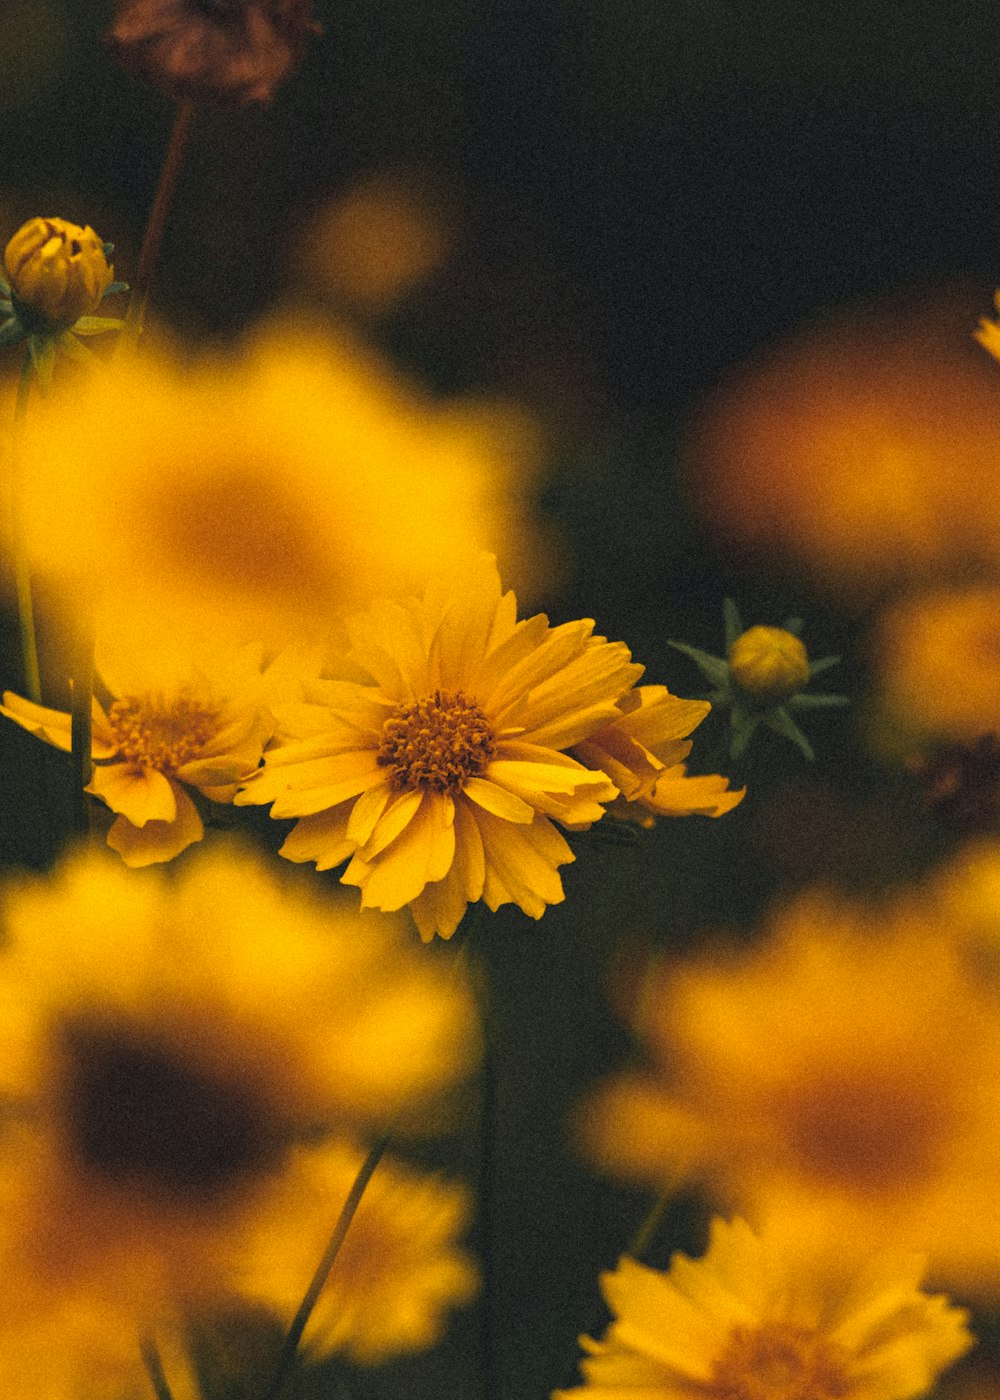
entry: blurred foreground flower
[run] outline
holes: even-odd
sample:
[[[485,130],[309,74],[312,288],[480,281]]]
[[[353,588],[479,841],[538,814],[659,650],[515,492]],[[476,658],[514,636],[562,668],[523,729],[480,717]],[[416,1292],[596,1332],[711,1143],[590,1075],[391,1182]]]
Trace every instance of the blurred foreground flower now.
[[[242,640],[283,641],[304,627],[330,632],[331,614],[344,605],[362,606],[378,595],[421,587],[430,569],[490,545],[516,551],[526,531],[521,515],[524,474],[536,445],[525,419],[486,412],[478,404],[438,405],[423,400],[360,347],[300,329],[271,327],[240,355],[184,368],[152,353],[116,364],[116,374],[60,395],[29,421],[24,448],[24,522],[37,569],[64,584],[72,610],[82,589],[99,590],[120,634],[160,635],[166,626],[203,633],[208,625]]]
[[[105,36],[105,44],[122,63],[174,98],[236,105],[267,104],[273,99],[276,89],[299,65],[309,36],[319,31],[313,17],[313,0],[201,0],[116,0],[116,20]]]
[[[106,710],[93,700],[92,738],[93,776],[86,790],[106,803],[118,815],[108,834],[108,843],[130,867],[168,861],[205,835],[202,817],[187,789],[192,788],[213,802],[230,803],[239,782],[255,771],[274,728],[271,705],[297,695],[295,652],[284,653],[264,667],[261,646],[215,647],[176,651],[165,644],[153,649],[114,651],[105,646],[98,658],[97,673],[113,700]],[[0,712],[41,739],[69,753],[71,745],[71,715],[44,707],[5,691]]]
[[[744,631],[735,603],[726,598],[724,606],[726,657],[717,657],[685,643],[673,642],[669,644],[691,658],[715,688],[707,699],[721,711],[729,710],[731,733],[729,750],[732,760],[740,758],[760,725],[793,742],[808,760],[815,758],[812,746],[795,721],[792,712],[847,705],[847,697],[826,693],[804,693],[810,679],[839,663],[839,657],[828,656],[811,663],[799,635],[801,619],[789,619],[783,628],[756,625]]]
[[[393,910],[409,905],[423,938],[453,934],[469,904],[483,899],[492,910],[512,901],[534,919],[565,896],[557,867],[575,858],[551,820],[582,830],[605,815],[603,805],[619,793],[603,771],[593,771],[564,752],[620,716],[617,703],[643,672],[624,645],[593,636],[593,621],[583,620],[552,628],[543,614],[517,622],[515,596],[502,591],[495,561],[486,555],[460,575],[441,575],[420,598],[385,603],[347,622],[352,660],[372,683],[317,680],[304,688],[308,704],[279,708],[280,742],[265,755],[265,767],[237,794],[237,804],[272,803],[271,816],[300,818],[280,853],[325,870],[350,860],[342,881],[362,888],[362,906]]]
[[[102,243],[94,231],[59,218],[34,218],[20,228],[6,245],[3,262],[8,282],[0,276],[0,312],[6,317],[0,325],[0,347],[26,342],[42,387],[48,388],[56,347],[77,358],[89,356],[76,337],[94,335],[122,327],[121,320],[94,315],[105,297],[126,289],[126,284],[114,282],[114,270],[108,261],[113,245]]]
[[[628,1074],[606,1084],[586,1110],[584,1129],[594,1154],[611,1170],[658,1185],[684,1176],[707,1182],[725,1200],[807,1257],[831,1248],[845,1257],[859,1247],[902,1247],[926,1250],[935,1275],[994,1296],[1000,1293],[1000,1233],[985,1227],[1000,1185],[1000,1002],[972,977],[951,914],[924,890],[883,909],[854,908],[819,895],[802,898],[775,916],[760,947],[661,968],[648,985],[643,1037],[654,1059],[651,1072]]]
[[[383,1158],[364,1194],[303,1338],[308,1359],[341,1352],[360,1365],[378,1365],[400,1353],[428,1349],[441,1339],[449,1309],[471,1302],[479,1283],[473,1259],[456,1244],[471,1215],[471,1195],[465,1187],[417,1171],[392,1158]],[[286,1314],[293,1314],[309,1282],[301,1267],[303,1259],[314,1262],[322,1255],[338,1205],[347,1195],[365,1155],[346,1145],[338,1149],[332,1145],[303,1162],[283,1212],[273,1209],[253,1236],[253,1272],[242,1279],[245,1293],[272,1303],[283,1287]],[[288,1240],[297,1244],[292,1258]]]
[[[665,1274],[623,1256],[616,1271],[601,1275],[602,1290],[615,1318],[602,1340],[580,1339],[589,1356],[582,1364],[584,1386],[555,1393],[554,1400],[590,1393],[595,1399],[656,1400],[697,1395],[707,1400],[912,1400],[930,1390],[940,1372],[973,1344],[965,1312],[921,1291],[922,1259],[911,1255],[877,1255],[866,1260],[854,1275],[833,1280],[797,1267],[771,1239],[757,1237],[741,1219],[729,1223],[717,1218],[712,1223],[709,1247],[702,1260],[675,1254]]]
[[[404,1105],[410,1122],[431,1097],[467,1071],[475,1014],[461,985],[407,950],[393,922],[358,918],[284,888],[254,859],[220,848],[190,862],[180,880],[132,872],[94,851],[74,858],[52,879],[29,882],[7,893],[0,972],[0,1089],[5,1105],[0,1138],[0,1377],[4,1394],[32,1397],[127,1393],[142,1385],[139,1342],[177,1333],[185,1316],[209,1313],[252,1279],[254,1296],[289,1321],[288,1277],[294,1269],[305,1287],[315,1263],[315,1173],[342,1184],[346,1160],[334,1134],[378,1126]],[[268,1283],[273,1219],[284,1237],[282,1263]],[[296,1233],[294,1206],[300,1195],[305,1207],[303,1235]],[[327,1200],[329,1229],[340,1205]]]

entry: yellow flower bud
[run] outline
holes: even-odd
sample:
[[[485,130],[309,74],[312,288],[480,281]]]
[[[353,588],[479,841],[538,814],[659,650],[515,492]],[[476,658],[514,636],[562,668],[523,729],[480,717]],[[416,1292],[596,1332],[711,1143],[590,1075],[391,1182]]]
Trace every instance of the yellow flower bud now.
[[[94,314],[113,279],[113,269],[108,263],[101,240],[90,227],[82,227],[62,219],[36,217],[21,227],[7,245],[4,255],[4,266],[15,300],[15,309],[29,331],[68,329],[81,317]]]
[[[742,633],[731,646],[728,658],[730,674],[740,689],[757,700],[778,704],[805,686],[809,678],[809,664],[806,650],[801,640],[791,632],[781,628],[757,625]]]

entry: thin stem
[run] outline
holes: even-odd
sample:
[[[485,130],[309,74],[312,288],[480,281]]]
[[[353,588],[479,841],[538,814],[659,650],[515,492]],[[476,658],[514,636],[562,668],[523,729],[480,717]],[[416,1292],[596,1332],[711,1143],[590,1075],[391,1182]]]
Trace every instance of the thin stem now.
[[[662,1221],[674,1193],[675,1187],[674,1183],[667,1183],[660,1191],[646,1215],[635,1232],[626,1249],[626,1253],[633,1258],[640,1260],[652,1241]]]
[[[30,566],[23,525],[23,483],[21,465],[21,447],[27,415],[31,384],[34,371],[31,353],[26,347],[19,379],[14,414],[12,449],[12,496],[11,500],[14,568],[22,654],[24,686],[29,699],[38,704],[41,700],[41,689]]]
[[[164,1371],[161,1358],[154,1339],[150,1336],[143,1339],[141,1343],[141,1355],[154,1391],[158,1400],[174,1400],[171,1390]]]
[[[495,1400],[499,1390],[496,1359],[497,1317],[496,1221],[495,1194],[496,1150],[498,1134],[498,1090],[497,1067],[489,1018],[483,1015],[484,1043],[482,1077],[481,1138],[478,1238],[483,1277],[481,1299],[480,1355],[481,1365],[481,1388],[483,1400]]]
[[[377,1167],[389,1141],[389,1133],[385,1132],[372,1146],[348,1194],[322,1257],[285,1338],[274,1374],[263,1400],[277,1400],[285,1383],[306,1326],[317,1302],[368,1184]]]
[[[157,261],[178,178],[181,170],[196,110],[193,100],[182,100],[178,106],[148,220],[133,281],[131,298],[119,344],[120,348],[133,347],[141,336]]]
[[[94,682],[94,629],[92,611],[88,599],[81,608],[74,645],[74,658],[71,677],[71,759],[74,793],[74,825],[79,835],[84,836],[89,833],[89,817],[85,790],[92,777],[92,702]]]

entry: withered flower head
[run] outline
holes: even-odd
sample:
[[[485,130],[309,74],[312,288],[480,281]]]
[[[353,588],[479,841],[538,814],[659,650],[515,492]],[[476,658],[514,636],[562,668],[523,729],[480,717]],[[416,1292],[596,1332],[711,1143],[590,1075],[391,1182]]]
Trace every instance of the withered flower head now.
[[[313,17],[313,0],[117,0],[116,19],[104,39],[114,56],[173,98],[243,106],[270,103],[276,90],[300,62],[308,35],[319,31]]]

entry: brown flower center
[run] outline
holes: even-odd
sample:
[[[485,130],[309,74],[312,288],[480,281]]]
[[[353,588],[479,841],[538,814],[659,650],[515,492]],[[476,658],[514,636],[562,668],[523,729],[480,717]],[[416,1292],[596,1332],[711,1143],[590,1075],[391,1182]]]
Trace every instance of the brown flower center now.
[[[170,700],[157,696],[125,696],[115,701],[108,710],[108,719],[118,752],[124,759],[142,769],[170,773],[200,754],[217,731],[219,719],[218,710],[194,699],[188,695],[182,694]]]
[[[412,703],[396,707],[385,722],[375,761],[390,770],[393,786],[405,790],[427,788],[444,793],[455,793],[469,778],[483,774],[494,754],[496,746],[495,736],[486,715],[472,699],[461,691],[453,693],[436,690],[432,695]]]
[[[132,1027],[83,1018],[63,1027],[62,1044],[65,1055],[63,1112],[68,1131],[69,1149],[83,1167],[105,1180],[195,1204],[200,1200],[217,1196],[249,1176],[274,1164],[286,1142],[264,1105],[240,1082],[227,1082],[158,1039]]]
[[[852,1389],[847,1370],[848,1355],[843,1348],[821,1337],[813,1330],[782,1321],[774,1321],[755,1328],[734,1327],[705,1389],[712,1400],[840,1400]]]

